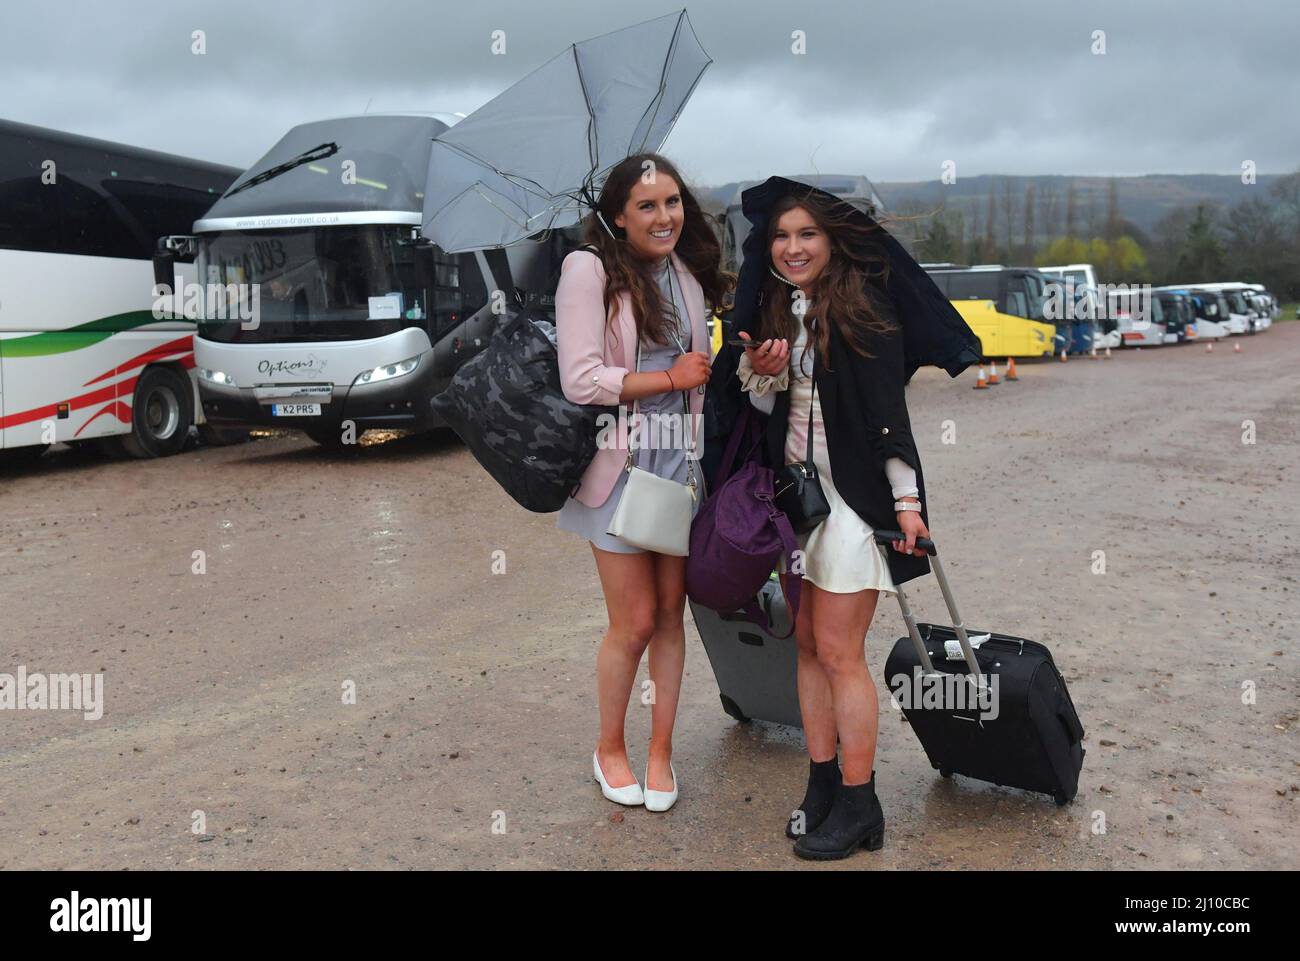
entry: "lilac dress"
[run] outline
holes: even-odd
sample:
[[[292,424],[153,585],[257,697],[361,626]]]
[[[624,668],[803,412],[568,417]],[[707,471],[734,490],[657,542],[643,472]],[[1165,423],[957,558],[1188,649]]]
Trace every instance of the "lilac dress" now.
[[[643,437],[635,436],[634,464],[640,468],[684,484],[688,481],[687,451],[676,443],[683,435],[685,404],[681,391],[669,391],[640,398],[638,409],[646,424]],[[579,534],[603,550],[619,553],[641,553],[645,551],[606,532],[627,481],[628,471],[621,470],[608,498],[598,507],[590,507],[570,495],[557,515],[557,528]],[[679,322],[675,338],[670,335],[668,345],[643,340],[640,355],[640,372],[668,370],[679,356],[692,345],[689,318],[678,280],[672,272],[669,259],[665,258],[654,274],[665,304],[673,304]],[[651,428],[656,413],[676,416],[678,429],[657,431]],[[703,496],[702,472],[698,460],[694,467],[698,494],[692,506],[693,515],[698,509]],[[627,404],[626,416],[631,415],[631,404]]]

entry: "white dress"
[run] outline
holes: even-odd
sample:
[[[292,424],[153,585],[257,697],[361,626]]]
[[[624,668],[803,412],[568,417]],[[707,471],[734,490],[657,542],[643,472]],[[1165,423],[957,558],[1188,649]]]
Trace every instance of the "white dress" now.
[[[874,542],[873,530],[839,495],[833,483],[820,401],[812,392],[813,349],[806,344],[806,334],[801,325],[799,337],[792,345],[788,376],[770,377],[754,373],[747,351],[740,359],[738,373],[743,388],[750,393],[756,407],[770,412],[770,403],[763,397],[788,382],[790,402],[785,451],[785,463],[805,460],[809,409],[812,405],[813,461],[818,471],[821,487],[831,510],[830,515],[811,531],[797,538],[803,553],[804,578],[821,589],[834,593],[853,593],[867,589],[897,593],[887,565]],[[779,571],[787,573],[785,559],[781,557]]]

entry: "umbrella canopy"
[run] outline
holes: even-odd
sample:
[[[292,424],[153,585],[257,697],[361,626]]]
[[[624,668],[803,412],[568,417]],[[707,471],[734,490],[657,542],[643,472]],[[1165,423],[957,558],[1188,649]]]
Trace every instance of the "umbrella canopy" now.
[[[751,226],[743,251],[744,257],[737,284],[732,321],[733,328],[753,335],[762,283],[771,268],[771,257],[765,241],[771,207],[785,194],[814,195],[845,207],[853,218],[876,229],[872,232],[890,265],[886,288],[902,328],[904,343],[905,380],[909,380],[917,368],[930,364],[944,369],[954,378],[970,365],[980,363],[982,345],[969,326],[927,274],[894,237],[865,212],[842,199],[810,185],[781,177],[773,177],[742,192],[742,209]]]
[[[423,234],[448,253],[507,246],[545,229],[573,224],[594,200],[595,187],[614,165],[633,153],[659,150],[711,59],[699,43],[684,10],[575,44],[433,140],[423,204]]]

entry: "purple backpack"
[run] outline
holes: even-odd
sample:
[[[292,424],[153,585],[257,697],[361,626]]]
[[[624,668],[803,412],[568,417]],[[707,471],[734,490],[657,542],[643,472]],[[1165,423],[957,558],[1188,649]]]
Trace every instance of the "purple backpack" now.
[[[778,557],[785,554],[788,569],[793,568],[793,553],[799,546],[787,516],[775,507],[773,490],[774,472],[761,464],[755,455],[762,440],[762,430],[748,401],[742,410],[717,471],[716,479],[727,478],[704,499],[692,523],[685,576],[687,595],[695,602],[725,615],[742,610],[750,621],[773,634],[772,626],[758,604],[757,595],[776,566]],[[798,611],[802,575],[795,575],[790,581],[790,631],[779,637],[788,639],[793,633]],[[748,445],[744,461],[735,472],[727,476],[742,440]]]

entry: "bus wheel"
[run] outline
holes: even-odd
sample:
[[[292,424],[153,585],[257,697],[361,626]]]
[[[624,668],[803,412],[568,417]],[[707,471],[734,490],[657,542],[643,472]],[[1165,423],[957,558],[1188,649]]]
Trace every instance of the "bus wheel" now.
[[[135,458],[150,458],[174,455],[182,450],[188,438],[189,428],[193,419],[192,400],[192,387],[188,378],[167,367],[153,367],[145,370],[138,381],[133,402],[133,423],[131,432],[121,437],[121,445],[126,452]]]

